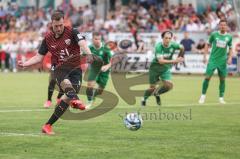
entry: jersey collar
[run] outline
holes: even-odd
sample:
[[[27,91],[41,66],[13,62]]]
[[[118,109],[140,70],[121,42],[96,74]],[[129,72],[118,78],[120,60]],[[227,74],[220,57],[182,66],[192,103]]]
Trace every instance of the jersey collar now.
[[[102,41],[99,48],[96,48],[94,44],[93,43],[93,47],[97,50],[101,49],[103,45]]]
[[[225,35],[228,33],[226,32],[223,34],[219,31],[217,32],[221,35]]]
[[[166,47],[164,45],[162,41],[162,45],[164,48],[169,48],[170,46],[170,42],[169,45]]]

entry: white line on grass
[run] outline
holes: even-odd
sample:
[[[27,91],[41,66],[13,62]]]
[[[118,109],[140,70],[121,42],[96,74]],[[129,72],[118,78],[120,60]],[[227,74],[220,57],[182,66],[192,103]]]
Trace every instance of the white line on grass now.
[[[240,102],[234,102],[230,103],[223,104],[217,103],[208,103],[202,104],[194,103],[178,104],[168,104],[160,106],[161,107],[167,108],[168,107],[183,107],[198,106],[198,107],[205,106],[221,106],[236,105],[240,105]],[[0,110],[0,113],[4,113],[21,112],[40,112],[49,111],[53,111],[53,109],[24,109],[12,110],[6,109],[4,110]],[[136,108],[136,106],[132,106],[130,105],[129,107],[123,106],[118,106],[115,108],[134,108],[132,107]],[[102,108],[104,109],[108,108],[106,107]],[[146,107],[148,107],[147,105]]]
[[[10,109],[12,110],[7,109],[9,110],[6,109],[4,110],[0,110],[0,113],[6,113],[11,112],[9,113],[14,112],[39,112],[53,110],[51,109],[24,109],[14,110]]]
[[[162,106],[171,107],[180,107],[195,106],[211,106],[215,105],[220,106],[235,105],[240,105],[240,102],[233,102],[231,103],[222,104],[218,103],[207,103],[203,104],[195,103],[181,104],[170,104],[164,105]]]
[[[40,133],[18,133],[4,132],[0,132],[0,136],[28,136],[35,137],[42,136],[42,134]]]

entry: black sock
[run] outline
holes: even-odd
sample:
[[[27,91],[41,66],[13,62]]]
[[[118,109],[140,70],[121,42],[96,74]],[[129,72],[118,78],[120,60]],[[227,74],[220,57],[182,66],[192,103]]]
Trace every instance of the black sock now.
[[[51,102],[52,98],[52,97],[54,90],[56,82],[53,80],[51,80],[48,87],[48,100],[50,100]]]
[[[48,89],[48,100],[51,101],[52,101],[53,90],[52,89]]]
[[[93,93],[94,95],[93,88],[87,88],[86,91],[86,93],[88,101],[91,101],[93,98]]]
[[[46,124],[50,124],[51,125],[53,124],[62,116],[69,106],[69,105],[62,100],[58,106],[56,107],[54,112]]]
[[[62,97],[63,93],[61,92],[59,92],[57,98],[58,99],[60,99]]]

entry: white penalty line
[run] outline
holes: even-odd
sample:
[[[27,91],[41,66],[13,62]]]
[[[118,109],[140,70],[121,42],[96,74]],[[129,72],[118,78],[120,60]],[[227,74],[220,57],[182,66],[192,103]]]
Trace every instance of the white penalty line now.
[[[184,107],[199,106],[197,107],[206,106],[221,106],[236,105],[240,105],[240,102],[234,102],[230,103],[222,104],[215,102],[217,103],[207,103],[203,104],[195,103],[179,104],[167,104],[160,106],[156,106],[160,108],[162,107],[164,108],[179,107]],[[23,109],[11,110],[13,109],[9,110],[5,109],[6,110],[0,110],[0,113],[4,113],[21,112],[38,112],[53,111],[53,109]],[[127,109],[130,108],[136,108],[136,106],[129,105],[128,107],[124,106],[116,106],[116,108],[123,108]],[[104,109],[109,108],[107,107],[103,107],[105,108],[101,108]],[[156,107],[154,106],[149,106],[152,107]],[[147,105],[146,107],[148,107]],[[93,107],[94,109],[94,106]]]
[[[19,133],[5,132],[0,132],[0,136],[26,136],[35,137],[44,136],[40,133]]]
[[[10,109],[12,110],[0,110],[0,113],[5,113],[18,112],[40,112],[52,110],[53,109],[20,109],[14,110]]]
[[[235,102],[223,104],[216,102],[214,103],[206,103],[202,104],[196,103],[175,104],[164,104],[160,106],[155,105],[143,106],[145,107],[139,106],[142,108],[146,108],[151,107],[151,108],[155,107],[162,108],[170,108],[177,107],[175,108],[180,107],[190,107],[194,106],[198,107],[211,106],[227,106],[232,105],[237,106],[235,105],[240,105],[240,102]],[[122,106],[118,106],[115,108],[136,108],[136,106],[134,105],[129,105],[129,107]]]

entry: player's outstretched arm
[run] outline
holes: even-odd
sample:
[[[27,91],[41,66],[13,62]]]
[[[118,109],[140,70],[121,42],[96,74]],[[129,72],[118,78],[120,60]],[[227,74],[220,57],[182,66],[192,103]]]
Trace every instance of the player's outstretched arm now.
[[[86,40],[80,40],[78,43],[80,47],[81,49],[82,47],[83,52],[85,52],[87,54],[92,54],[91,51],[88,46]]]
[[[184,51],[185,53],[184,48],[181,44],[180,50],[179,48],[180,51],[178,55],[178,57],[184,57]]]
[[[229,65],[232,64],[232,59],[233,53],[232,48],[229,48],[228,58],[227,62]]]
[[[184,58],[182,57],[178,57],[174,60],[168,60],[161,58],[158,59],[159,64],[176,64],[182,62],[184,62]]]
[[[23,68],[24,67],[28,67],[38,63],[42,62],[42,61],[44,57],[44,55],[42,55],[38,53],[39,54],[37,54],[27,61],[25,62],[20,61],[22,60],[18,61],[18,66]]]
[[[206,42],[203,54],[203,63],[206,64],[207,64],[207,56],[209,49],[209,44],[207,43]]]
[[[105,65],[101,67],[101,71],[104,72],[105,72],[111,68],[111,61],[110,63]]]

